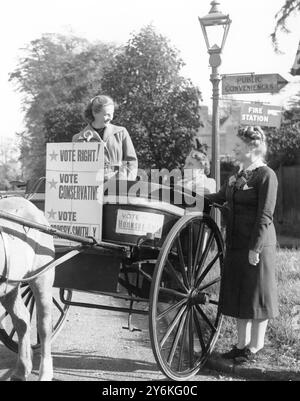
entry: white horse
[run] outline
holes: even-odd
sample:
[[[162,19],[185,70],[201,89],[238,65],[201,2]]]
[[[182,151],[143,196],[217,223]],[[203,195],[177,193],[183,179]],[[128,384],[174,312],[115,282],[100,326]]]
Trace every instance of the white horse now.
[[[28,282],[35,298],[37,311],[37,328],[41,345],[41,358],[39,370],[39,381],[51,381],[53,377],[53,366],[51,354],[52,314],[52,292],[55,270],[49,269],[43,273],[43,267],[53,261],[55,255],[53,237],[34,229],[0,218],[0,279],[0,302],[9,314],[18,336],[18,357],[15,369],[11,377],[11,381],[26,381],[32,370],[32,355],[30,339],[30,320],[29,311],[25,306],[20,294],[18,281],[28,278],[37,273],[41,272],[40,277]],[[0,198],[0,210],[7,212],[39,224],[49,225],[43,213],[27,200],[19,197]]]

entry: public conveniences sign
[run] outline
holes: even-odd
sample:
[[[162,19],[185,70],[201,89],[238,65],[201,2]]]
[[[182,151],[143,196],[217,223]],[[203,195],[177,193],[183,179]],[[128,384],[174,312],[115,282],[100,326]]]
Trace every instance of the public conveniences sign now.
[[[288,81],[278,74],[238,74],[234,75],[224,75],[222,79],[222,95],[237,94],[265,93],[276,93],[280,91],[288,82]]]
[[[241,111],[240,124],[248,126],[249,125],[257,125],[261,126],[270,127],[280,128],[281,122],[282,112],[282,108],[279,106],[275,106],[267,105],[259,103],[250,102],[248,103],[243,103],[241,106]]]
[[[91,236],[100,242],[102,233],[102,201],[98,196],[103,196],[103,179],[104,151],[102,143],[47,143],[46,184],[45,214],[51,226],[66,233],[82,236]],[[56,245],[70,245],[75,243],[62,239],[55,239]]]

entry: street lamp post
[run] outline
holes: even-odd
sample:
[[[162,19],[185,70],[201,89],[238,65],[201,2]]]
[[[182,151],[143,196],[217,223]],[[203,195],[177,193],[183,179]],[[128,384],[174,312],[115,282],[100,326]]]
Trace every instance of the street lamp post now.
[[[219,3],[216,1],[212,1],[210,13],[202,18],[199,17],[199,21],[202,29],[209,55],[209,63],[212,69],[212,72],[210,78],[213,87],[212,96],[213,101],[212,118],[212,175],[216,182],[216,189],[219,190],[220,186],[220,152],[219,129],[219,84],[221,79],[217,69],[221,64],[221,54],[224,47],[229,30],[231,22],[229,15],[226,15],[219,11],[218,7]],[[219,213],[216,217],[218,225],[220,222]]]
[[[199,21],[202,29],[209,55],[209,63],[212,69],[212,73],[210,77],[213,87],[212,100],[213,98],[212,131],[212,177],[216,180],[217,190],[220,188],[220,181],[219,138],[219,90],[220,76],[218,72],[218,68],[221,64],[221,54],[223,50],[229,30],[231,22],[229,15],[226,15],[219,11],[218,7],[219,3],[216,1],[212,1],[210,13],[202,18],[199,17]]]
[[[212,53],[210,50],[210,56],[209,63],[212,68],[212,72],[210,76],[210,80],[213,88],[212,93],[213,106],[212,109],[212,175],[216,182],[216,189],[219,190],[220,186],[220,151],[219,128],[219,90],[220,76],[218,72],[218,68],[221,63],[221,59],[219,53]]]

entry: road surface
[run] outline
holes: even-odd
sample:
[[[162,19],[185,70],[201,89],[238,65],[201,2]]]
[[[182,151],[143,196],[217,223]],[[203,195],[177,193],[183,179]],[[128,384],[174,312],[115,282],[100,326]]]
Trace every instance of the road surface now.
[[[53,345],[54,369],[54,381],[167,381],[166,377],[159,371],[152,352],[148,329],[148,316],[133,315],[133,325],[142,330],[131,332],[122,328],[127,325],[127,315],[124,313],[83,308],[70,307],[64,326]],[[17,355],[8,350],[0,342],[0,381],[8,380],[10,372],[14,365]],[[76,293],[76,300],[87,302],[105,303],[109,305],[115,305],[120,301],[99,295],[81,294]],[[194,377],[194,381],[214,381],[241,380],[211,372],[203,372]],[[38,376],[38,355],[34,355],[34,369],[28,380],[36,381]]]

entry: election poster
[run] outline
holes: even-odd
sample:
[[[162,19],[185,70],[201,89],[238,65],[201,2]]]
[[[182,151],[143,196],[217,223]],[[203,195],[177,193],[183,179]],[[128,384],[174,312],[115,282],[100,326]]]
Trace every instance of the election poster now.
[[[87,237],[92,237],[101,242],[102,228],[102,213],[104,150],[102,143],[88,142],[80,143],[47,143],[46,179],[45,215],[52,227],[65,233]],[[55,244],[67,246],[79,244],[75,242],[59,238],[55,238]]]

